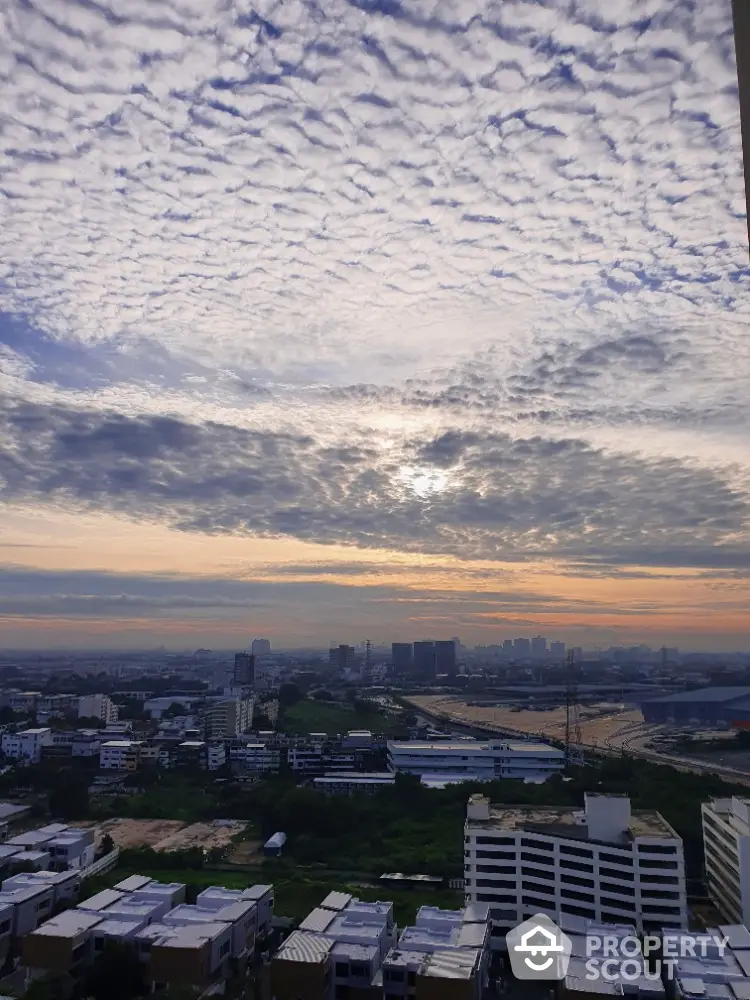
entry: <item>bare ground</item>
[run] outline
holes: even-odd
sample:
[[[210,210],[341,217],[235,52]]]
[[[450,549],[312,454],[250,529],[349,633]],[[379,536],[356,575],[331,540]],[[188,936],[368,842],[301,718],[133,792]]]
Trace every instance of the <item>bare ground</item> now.
[[[188,825],[179,821],[117,818],[97,823],[86,824],[96,828],[96,839],[98,843],[107,833],[111,836],[116,846],[125,849],[129,848],[148,847],[158,851],[171,851],[182,850],[194,847],[202,847],[207,850],[227,847],[231,842],[233,837],[245,829],[245,822],[233,821],[230,826],[219,825],[209,822]]]

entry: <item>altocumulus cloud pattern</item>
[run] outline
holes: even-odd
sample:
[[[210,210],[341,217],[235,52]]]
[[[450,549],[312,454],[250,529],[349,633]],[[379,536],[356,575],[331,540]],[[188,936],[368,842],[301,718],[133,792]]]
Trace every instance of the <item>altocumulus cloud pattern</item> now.
[[[729,0],[570,0],[478,2],[156,0],[6,0],[0,17],[0,104],[3,134],[0,179],[0,391],[0,486],[9,503],[45,501],[122,512],[191,530],[283,534],[305,539],[503,559],[543,555],[594,562],[745,568],[750,561],[747,467],[737,456],[748,433],[749,307],[738,109]]]

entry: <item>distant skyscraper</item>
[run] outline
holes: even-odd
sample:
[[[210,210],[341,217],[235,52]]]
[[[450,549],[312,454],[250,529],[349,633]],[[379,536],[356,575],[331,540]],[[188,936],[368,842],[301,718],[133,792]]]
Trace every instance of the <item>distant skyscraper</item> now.
[[[509,639],[504,640],[502,645],[503,653],[506,654],[512,653],[513,649],[513,640]]]
[[[250,653],[244,652],[235,654],[234,661],[234,668],[232,681],[234,687],[254,687],[255,683],[255,656]]]
[[[331,649],[329,653],[329,661],[330,665],[342,672],[353,669],[355,665],[355,649],[351,646],[342,644]]]
[[[525,657],[529,657],[531,650],[531,644],[529,639],[525,638],[516,638],[513,642],[514,654]]]
[[[414,670],[414,674],[424,679],[434,679],[435,675],[435,643],[432,641],[424,640],[415,642],[413,646]]]
[[[434,643],[435,670],[436,674],[446,674],[450,677],[455,677],[457,673],[456,646],[456,641],[452,639],[450,640],[439,640]]]
[[[271,653],[271,642],[267,639],[259,638],[252,641],[251,652],[255,655],[265,655]]]
[[[538,635],[531,640],[531,653],[534,658],[543,658],[547,652],[547,638]]]
[[[566,646],[565,642],[555,641],[550,644],[550,654],[555,659],[561,660],[565,658],[566,652]]]
[[[413,664],[413,649],[411,643],[392,643],[392,663],[394,675],[405,675],[411,673]]]

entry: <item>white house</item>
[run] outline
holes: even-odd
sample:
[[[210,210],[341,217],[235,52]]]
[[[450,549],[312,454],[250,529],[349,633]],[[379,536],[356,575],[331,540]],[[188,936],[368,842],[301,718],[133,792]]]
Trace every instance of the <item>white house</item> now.
[[[4,733],[0,745],[5,756],[16,761],[22,765],[37,764],[41,762],[43,746],[52,746],[52,730],[48,728],[32,728],[16,733]]]
[[[715,799],[702,805],[703,836],[706,874],[709,893],[720,911],[730,920],[745,924],[750,924],[750,798],[733,797],[725,799]]]

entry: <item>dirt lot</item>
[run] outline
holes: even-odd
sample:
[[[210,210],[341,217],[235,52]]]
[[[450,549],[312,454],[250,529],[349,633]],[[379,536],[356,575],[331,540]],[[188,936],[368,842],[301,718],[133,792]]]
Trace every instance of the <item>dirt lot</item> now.
[[[99,824],[87,824],[96,827],[96,836],[97,842],[106,834],[110,835],[117,846],[123,848],[149,847],[159,851],[171,851],[187,849],[193,847],[202,847],[208,850],[227,847],[231,842],[232,838],[245,830],[245,823],[237,821],[218,821],[221,825],[209,822],[188,825],[178,821],[122,819],[105,820]]]
[[[504,730],[563,739],[565,731],[565,707],[536,711],[523,710],[514,712],[509,707],[481,706],[469,706],[460,698],[441,696],[416,696],[408,700],[416,707],[442,713],[458,722],[493,726]],[[595,745],[608,745],[618,731],[642,724],[642,714],[638,711],[625,712],[608,705],[602,708],[592,705],[581,708],[581,730],[584,744]]]

